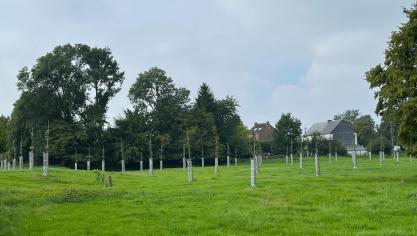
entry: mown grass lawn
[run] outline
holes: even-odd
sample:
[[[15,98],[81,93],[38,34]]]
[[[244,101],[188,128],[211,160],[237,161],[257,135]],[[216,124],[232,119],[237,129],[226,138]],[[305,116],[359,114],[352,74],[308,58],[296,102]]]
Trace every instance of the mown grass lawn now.
[[[61,168],[50,168],[50,177],[41,177],[41,170],[27,171],[0,171],[0,235],[255,235],[415,235],[417,231],[417,164],[404,157],[399,164],[388,158],[381,167],[376,157],[371,161],[365,158],[359,160],[359,169],[353,169],[350,158],[344,157],[330,164],[325,156],[321,160],[321,177],[316,177],[314,173],[313,159],[306,160],[303,168],[299,169],[297,161],[287,167],[282,159],[277,159],[264,161],[257,179],[257,188],[249,187],[249,167],[247,162],[229,168],[221,166],[218,173],[214,173],[212,167],[199,168],[196,160],[194,166],[194,182],[188,184],[186,171],[178,169],[155,170],[155,176],[150,177],[147,172],[127,172],[123,174],[115,172],[106,172],[113,177],[114,186],[109,188],[96,184],[96,172],[78,171]]]

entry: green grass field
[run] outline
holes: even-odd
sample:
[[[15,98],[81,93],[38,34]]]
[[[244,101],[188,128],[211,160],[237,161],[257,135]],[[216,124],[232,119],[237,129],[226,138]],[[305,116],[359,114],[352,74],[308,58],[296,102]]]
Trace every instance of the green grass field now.
[[[257,177],[257,188],[251,188],[248,161],[237,166],[220,166],[219,173],[214,173],[212,167],[199,168],[194,166],[194,182],[188,184],[186,171],[179,169],[156,170],[154,177],[149,177],[147,172],[105,173],[113,178],[114,186],[110,189],[96,183],[96,172],[78,171],[61,168],[50,168],[50,177],[41,177],[41,168],[33,171],[0,171],[0,235],[254,235],[415,235],[417,231],[417,163],[410,162],[408,158],[403,158],[399,164],[388,158],[381,167],[376,157],[371,161],[364,158],[359,160],[359,169],[352,169],[351,158],[345,157],[329,164],[327,158],[321,158],[321,176],[316,177],[314,173],[313,159],[306,160],[303,168],[299,169],[297,161],[287,167],[282,159],[264,161],[260,172]]]

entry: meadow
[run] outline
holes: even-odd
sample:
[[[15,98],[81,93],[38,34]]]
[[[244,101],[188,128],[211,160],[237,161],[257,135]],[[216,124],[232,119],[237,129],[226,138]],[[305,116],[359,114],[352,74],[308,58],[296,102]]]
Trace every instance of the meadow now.
[[[371,161],[364,157],[359,158],[359,169],[353,169],[350,157],[342,157],[329,163],[327,157],[321,157],[321,176],[315,176],[314,163],[313,159],[306,159],[303,168],[299,168],[297,160],[291,165],[287,166],[282,158],[278,159],[264,160],[260,172],[257,176],[257,184],[255,188],[250,187],[250,169],[248,161],[242,162],[237,166],[219,166],[219,173],[214,173],[212,166],[197,167],[199,161],[195,160],[193,171],[194,179],[192,183],[187,182],[187,172],[180,168],[174,169],[155,170],[155,176],[149,177],[147,171],[108,172],[104,175],[111,175],[114,186],[110,188],[99,183],[97,171],[73,170],[55,167],[49,168],[50,177],[42,177],[40,168],[31,171],[0,171],[0,235],[414,235],[417,231],[417,164],[404,156],[398,164],[391,158],[387,158],[382,166],[376,156]]]

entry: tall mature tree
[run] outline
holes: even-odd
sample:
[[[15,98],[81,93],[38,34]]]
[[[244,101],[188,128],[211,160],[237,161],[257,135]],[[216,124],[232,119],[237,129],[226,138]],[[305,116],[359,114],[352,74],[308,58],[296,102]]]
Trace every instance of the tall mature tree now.
[[[339,120],[341,119],[347,121],[351,126],[360,115],[359,110],[357,109],[349,109],[351,110],[347,110],[342,113],[336,114],[333,119],[335,120]]]
[[[213,114],[205,111],[199,108],[195,107],[188,113],[187,122],[187,130],[189,130],[189,134],[193,156],[199,156],[201,152],[202,147],[206,156],[210,157],[214,157],[215,140],[218,136],[217,129],[214,121]]]
[[[167,76],[165,71],[156,67],[153,67],[147,71],[140,73],[136,81],[129,90],[129,98],[133,104],[136,111],[144,114],[147,120],[147,124],[149,125],[149,131],[153,136],[157,136],[159,134],[168,134],[173,142],[167,145],[167,149],[177,149],[179,150],[182,145],[180,137],[185,129],[185,118],[189,105],[189,90],[182,88],[177,88],[171,78]]]
[[[393,32],[390,38],[388,47],[385,51],[385,61],[383,65],[380,64],[370,69],[366,74],[366,80],[370,83],[370,88],[376,90],[375,95],[377,100],[376,113],[380,115],[390,117],[391,120],[399,124],[398,139],[400,143],[406,146],[411,153],[417,154],[417,120],[417,71],[416,67],[417,55],[417,4],[414,4],[412,8],[408,9],[404,9],[404,14],[408,17],[408,21],[400,26],[398,30]]]
[[[200,87],[198,93],[195,103],[195,107],[196,107],[204,111],[211,113],[215,113],[216,111],[216,100],[214,95],[209,86],[205,83],[203,83]]]
[[[49,120],[52,124],[57,121],[61,131],[64,125],[68,127],[75,125],[83,129],[88,136],[93,135],[87,138],[91,141],[100,139],[104,124],[108,101],[119,91],[125,75],[120,71],[117,63],[113,58],[108,48],[91,48],[86,45],[78,44],[74,45],[66,44],[55,48],[50,52],[38,59],[36,63],[30,70],[26,67],[19,71],[17,86],[22,93],[13,110],[11,123],[13,136],[18,137],[32,129],[40,130]],[[51,149],[53,150],[54,140],[51,138]]]
[[[278,122],[276,123],[275,128],[276,128],[273,134],[274,139],[273,140],[273,147],[274,153],[278,153],[282,154],[286,153],[288,148],[290,147],[292,141],[294,150],[298,148],[299,145],[297,145],[301,137],[302,132],[301,125],[301,121],[292,116],[290,112],[285,114],[282,114]]]

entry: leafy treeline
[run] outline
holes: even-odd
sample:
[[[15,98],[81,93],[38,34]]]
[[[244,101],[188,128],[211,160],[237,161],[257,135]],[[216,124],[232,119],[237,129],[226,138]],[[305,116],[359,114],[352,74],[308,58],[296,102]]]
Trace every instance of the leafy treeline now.
[[[329,140],[318,135],[313,136],[311,139],[303,139],[302,136],[301,121],[294,117],[289,113],[285,113],[287,114],[282,114],[279,120],[275,125],[274,138],[272,143],[273,151],[274,153],[283,154],[298,153],[302,152],[305,156],[308,152],[310,156],[317,151],[319,155],[326,155],[330,152],[334,154],[336,152],[340,155],[345,155],[346,151],[344,147],[339,143],[333,140]]]
[[[62,46],[58,46],[51,52],[37,59],[36,64],[30,69],[25,67],[19,71],[17,85],[22,94],[15,103],[11,118],[0,118],[0,147],[4,149],[0,153],[11,150],[10,156],[18,156],[21,142],[25,158],[33,144],[36,161],[40,161],[41,154],[45,149],[45,134],[49,123],[49,150],[51,162],[69,166],[74,160],[83,161],[90,157],[93,161],[102,159],[104,148],[104,155],[107,162],[106,166],[117,165],[123,156],[127,161],[132,163],[148,157],[153,153],[153,157],[172,160],[182,158],[187,133],[190,140],[192,157],[199,157],[203,154],[207,159],[215,156],[217,142],[217,154],[221,159],[225,154],[229,145],[232,154],[236,153],[245,156],[250,154],[249,134],[238,114],[238,102],[233,98],[216,99],[207,84],[202,85],[195,101],[191,102],[189,97],[190,91],[176,86],[171,78],[161,69],[155,67],[139,74],[136,81],[129,90],[129,98],[133,106],[133,109],[126,109],[123,116],[115,120],[115,127],[109,127],[105,117],[110,99],[120,91],[124,78],[124,74],[108,48],[94,48],[80,44],[73,45],[67,44]]]

